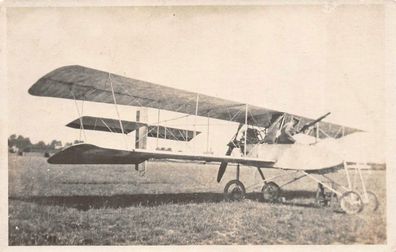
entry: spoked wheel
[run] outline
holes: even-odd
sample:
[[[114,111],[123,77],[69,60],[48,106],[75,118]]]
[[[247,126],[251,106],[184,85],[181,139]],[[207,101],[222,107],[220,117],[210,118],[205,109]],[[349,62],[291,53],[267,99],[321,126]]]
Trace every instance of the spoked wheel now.
[[[238,180],[230,180],[226,185],[224,189],[224,193],[226,200],[235,201],[239,201],[244,199],[245,197],[246,191],[244,186],[243,183]]]
[[[343,193],[340,199],[340,208],[348,214],[355,214],[360,212],[363,208],[363,202],[360,196],[357,192],[352,191],[348,191],[344,193]]]
[[[367,199],[363,193],[362,198],[364,205],[364,209],[371,212],[375,212],[378,208],[379,204],[377,197],[373,192],[369,191],[367,191],[366,193],[367,195]]]
[[[278,200],[280,195],[280,188],[277,184],[273,182],[268,182],[270,183],[265,183],[263,187],[262,188],[262,197],[264,201],[274,202]]]

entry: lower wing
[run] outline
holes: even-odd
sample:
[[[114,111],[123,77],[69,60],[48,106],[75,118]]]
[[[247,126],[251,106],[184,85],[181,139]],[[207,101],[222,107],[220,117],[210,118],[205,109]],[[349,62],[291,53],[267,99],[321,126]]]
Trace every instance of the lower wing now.
[[[276,161],[257,159],[258,158],[241,157],[223,156],[199,154],[194,154],[178,153],[162,151],[152,151],[140,149],[128,150],[124,150],[104,148],[89,144],[79,144],[67,148],[55,154],[48,159],[48,163],[55,164],[138,164],[150,159],[169,159],[195,161],[218,162],[238,163],[243,165],[259,167],[272,167]]]

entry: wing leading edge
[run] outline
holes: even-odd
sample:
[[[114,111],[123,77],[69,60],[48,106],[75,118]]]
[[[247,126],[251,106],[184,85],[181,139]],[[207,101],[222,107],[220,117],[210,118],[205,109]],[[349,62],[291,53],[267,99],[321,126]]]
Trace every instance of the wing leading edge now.
[[[79,144],[67,148],[55,154],[48,159],[48,163],[55,164],[138,164],[150,159],[169,159],[195,161],[217,162],[225,161],[231,163],[239,163],[243,165],[261,167],[272,167],[275,162],[273,161],[254,158],[235,157],[227,156],[205,155],[204,154],[200,155],[192,154],[157,151],[152,151],[139,149],[129,150],[124,150],[105,148],[89,144]]]

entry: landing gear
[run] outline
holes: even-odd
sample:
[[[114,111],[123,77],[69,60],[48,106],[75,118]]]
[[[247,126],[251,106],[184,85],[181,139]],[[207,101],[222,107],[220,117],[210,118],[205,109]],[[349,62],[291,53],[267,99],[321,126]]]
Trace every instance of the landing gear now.
[[[268,182],[267,184],[266,182],[262,188],[262,197],[264,201],[274,202],[278,201],[280,194],[281,189],[280,188],[275,182]]]
[[[330,207],[334,208],[337,205],[338,201],[337,194],[331,191],[326,191],[324,187],[321,183],[318,183],[318,188],[316,194],[315,201],[315,205],[318,207]]]
[[[324,207],[328,205],[328,201],[326,197],[325,190],[322,184],[320,183],[318,183],[318,188],[316,194],[315,201],[315,205],[319,207]]]
[[[278,200],[280,196],[281,189],[280,186],[273,182],[272,181],[268,182],[267,181],[263,173],[259,167],[257,167],[257,169],[261,177],[264,182],[264,186],[262,188],[261,192],[261,196],[263,201],[274,202],[278,201]]]
[[[377,197],[374,193],[370,191],[366,191],[366,197],[363,193],[362,198],[364,206],[364,209],[370,212],[374,212],[378,209],[379,203]]]
[[[353,182],[352,184],[349,173],[347,168],[355,170],[354,181],[358,175],[360,179],[362,192],[360,193],[353,191],[348,191],[344,193],[341,197],[340,202],[341,208],[347,213],[359,213],[364,209],[369,212],[373,212],[377,210],[379,203],[376,195],[372,192],[366,190],[366,186],[364,180],[361,170],[361,164],[348,164],[344,161],[344,166],[347,176],[349,189],[352,190],[358,186]]]
[[[246,194],[246,191],[244,186],[243,183],[238,180],[230,180],[226,185],[224,191],[224,193],[226,200],[233,201],[239,201],[244,199]]]
[[[341,209],[347,213],[348,214],[355,214],[361,212],[363,208],[363,202],[360,196],[357,192],[353,191],[348,191],[344,193],[343,193],[340,199],[340,203]]]
[[[224,195],[226,200],[233,201],[239,201],[244,199],[246,194],[246,190],[244,185],[243,184],[239,179],[240,170],[240,166],[238,163],[236,173],[236,179],[234,180],[229,181],[226,185],[224,189]]]

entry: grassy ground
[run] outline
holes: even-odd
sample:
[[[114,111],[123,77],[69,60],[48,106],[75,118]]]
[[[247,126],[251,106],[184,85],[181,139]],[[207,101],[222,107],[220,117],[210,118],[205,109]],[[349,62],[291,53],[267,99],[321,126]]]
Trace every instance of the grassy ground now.
[[[230,165],[221,184],[215,182],[217,167],[213,165],[187,164],[164,162],[150,162],[145,177],[139,177],[132,166],[69,166],[49,165],[43,157],[30,155],[22,157],[9,155],[9,245],[42,245],[46,244],[69,245],[122,245],[141,244],[154,245],[177,244],[350,244],[360,243],[381,244],[386,243],[385,171],[364,172],[368,189],[376,193],[381,205],[375,214],[364,211],[357,215],[349,215],[326,208],[318,208],[314,206],[314,198],[317,184],[305,178],[286,187],[283,193],[284,203],[271,204],[258,201],[262,183],[256,170],[246,167],[241,172],[241,179],[249,193],[243,202],[224,202],[222,192],[226,183],[235,177],[235,168]],[[280,172],[269,170],[264,175],[270,177]],[[344,174],[333,174],[340,180],[345,180]]]

